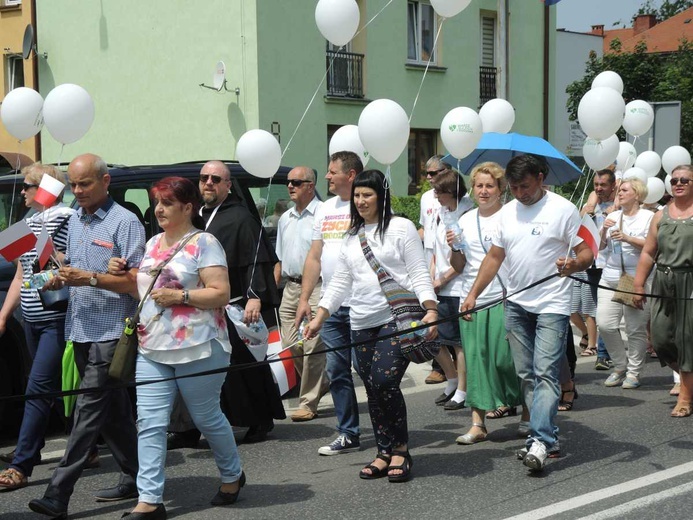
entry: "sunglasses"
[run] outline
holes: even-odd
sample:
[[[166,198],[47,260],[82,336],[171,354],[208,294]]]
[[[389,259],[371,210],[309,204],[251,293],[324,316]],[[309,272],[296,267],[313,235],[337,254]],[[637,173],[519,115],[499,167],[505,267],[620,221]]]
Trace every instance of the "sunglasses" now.
[[[201,174],[199,179],[202,184],[207,183],[211,177],[213,184],[218,184],[222,182],[222,180],[226,181],[226,179],[222,179],[222,177],[217,175]]]
[[[428,170],[426,171],[426,175],[433,177],[437,175],[439,173],[445,170],[445,168],[440,168],[442,169],[428,171],[430,170]]]
[[[36,188],[39,186],[35,184],[23,183],[23,190],[26,191],[27,191],[32,188]]]
[[[299,187],[305,183],[308,183],[312,182],[308,180],[294,179],[288,179],[287,184],[295,187]]]
[[[672,178],[670,181],[671,186],[675,186],[678,184],[684,185],[688,185],[691,181],[691,179],[689,178]]]

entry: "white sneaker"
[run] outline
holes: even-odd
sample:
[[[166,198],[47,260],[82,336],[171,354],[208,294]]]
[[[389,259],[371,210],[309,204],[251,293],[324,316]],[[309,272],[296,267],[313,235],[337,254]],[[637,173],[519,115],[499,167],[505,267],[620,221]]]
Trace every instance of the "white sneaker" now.
[[[629,375],[625,378],[625,379],[622,384],[622,388],[625,389],[635,389],[641,386],[641,385],[637,376]]]
[[[623,383],[626,378],[625,373],[612,372],[604,382],[604,386],[609,387],[614,387],[619,386]]]
[[[522,463],[533,471],[542,471],[544,468],[547,456],[547,451],[546,446],[541,442],[535,439]]]

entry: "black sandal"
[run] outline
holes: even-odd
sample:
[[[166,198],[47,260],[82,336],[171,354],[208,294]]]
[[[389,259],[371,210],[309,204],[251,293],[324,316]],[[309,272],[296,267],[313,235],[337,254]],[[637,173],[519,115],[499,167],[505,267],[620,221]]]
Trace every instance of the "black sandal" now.
[[[589,338],[588,334],[584,334],[581,339],[579,343],[579,348],[580,346],[581,350],[585,350],[588,347],[589,343]]]
[[[406,451],[393,451],[391,455],[394,456],[400,456],[404,458],[404,462],[400,465],[390,465],[388,469],[388,479],[391,483],[405,482],[411,479],[411,469],[413,465],[413,460],[408,450]],[[402,473],[394,475],[389,474],[390,470],[401,470]]]
[[[558,411],[571,411],[573,407],[574,402],[579,396],[574,384],[571,390],[562,391],[561,399],[560,399],[558,407]],[[565,394],[570,394],[568,393],[573,393],[574,395],[573,399],[569,401],[564,399]]]
[[[359,477],[366,480],[382,478],[388,475],[389,465],[391,460],[391,456],[380,453],[376,454],[376,460],[379,459],[389,464],[383,468],[380,468],[371,463],[364,467],[359,473]],[[365,473],[364,470],[370,470],[370,473]]]
[[[517,412],[516,407],[502,406],[494,410],[488,412],[485,416],[488,419],[497,419],[502,418],[508,416],[516,416]]]

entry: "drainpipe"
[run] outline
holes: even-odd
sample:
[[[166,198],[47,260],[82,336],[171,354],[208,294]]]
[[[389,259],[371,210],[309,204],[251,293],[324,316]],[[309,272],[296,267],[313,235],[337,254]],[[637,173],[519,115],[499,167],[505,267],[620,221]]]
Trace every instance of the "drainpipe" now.
[[[33,52],[30,58],[32,62],[33,87],[38,93],[39,89],[38,59],[37,52]],[[36,0],[31,0],[30,4],[31,14],[31,23],[34,29],[36,45],[36,49],[38,49],[38,33],[36,21]],[[34,139],[34,148],[35,146],[34,154],[36,162],[41,162],[41,132],[38,132]]]
[[[549,62],[550,55],[549,50],[550,13],[550,6],[545,4],[544,9],[544,36],[543,63],[544,67],[543,74],[543,138],[548,141],[549,125],[549,88],[550,82],[549,73],[550,69]]]
[[[498,97],[504,99],[508,100],[509,94],[508,83],[509,85],[509,50],[508,43],[509,39],[508,22],[508,0],[498,0],[498,5],[497,9],[499,22],[498,62],[500,66],[499,85],[499,93]]]

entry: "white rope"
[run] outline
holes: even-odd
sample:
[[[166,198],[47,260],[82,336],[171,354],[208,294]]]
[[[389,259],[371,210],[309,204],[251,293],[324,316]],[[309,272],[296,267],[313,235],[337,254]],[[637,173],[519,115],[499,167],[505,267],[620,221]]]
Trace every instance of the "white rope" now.
[[[429,59],[427,63],[414,102],[409,118],[410,124],[417,104],[419,99],[420,95],[427,73],[432,60],[435,55],[437,49],[437,45],[438,39],[442,29],[443,23],[446,20],[443,18],[440,23],[439,27],[434,40],[433,49],[429,56]]]

